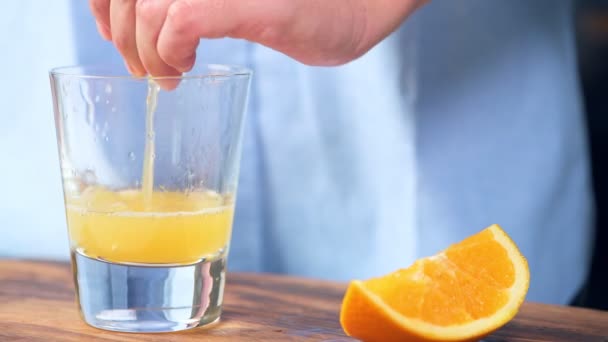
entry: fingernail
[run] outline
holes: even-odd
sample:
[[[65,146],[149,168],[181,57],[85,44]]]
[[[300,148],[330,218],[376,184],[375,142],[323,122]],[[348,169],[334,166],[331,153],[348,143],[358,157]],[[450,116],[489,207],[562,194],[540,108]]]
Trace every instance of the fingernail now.
[[[128,62],[125,62],[125,65],[127,69],[130,74],[134,74],[134,70]]]
[[[137,77],[142,77],[146,76],[146,72],[134,67],[127,62],[125,60],[125,65],[128,71],[132,76]]]
[[[96,24],[99,32],[103,39],[110,41],[112,40],[111,36],[111,32],[110,28],[106,25],[103,24],[98,21],[96,21]]]
[[[180,66],[175,68],[180,72],[183,73],[190,71],[194,66],[195,60],[196,60],[196,56],[194,53],[193,55],[183,61],[185,62]]]
[[[159,82],[158,83],[161,88],[168,91],[173,90],[179,85],[180,81],[177,79],[162,79],[157,81]]]
[[[135,69],[134,73],[133,74],[137,77],[145,77],[147,74],[148,73],[144,70]]]

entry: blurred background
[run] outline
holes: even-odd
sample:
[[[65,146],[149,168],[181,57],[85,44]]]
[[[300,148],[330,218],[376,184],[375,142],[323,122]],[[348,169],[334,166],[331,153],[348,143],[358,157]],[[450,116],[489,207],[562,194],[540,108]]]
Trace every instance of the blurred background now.
[[[48,229],[39,229],[29,240],[24,242],[11,235],[15,227],[6,226],[6,221],[10,222],[10,215],[24,217],[18,224],[44,228],[48,220],[64,220],[61,205],[58,167],[40,169],[40,165],[56,165],[56,146],[43,143],[14,146],[10,141],[54,141],[52,117],[48,115],[37,116],[38,124],[34,125],[25,118],[5,110],[1,115],[3,122],[9,129],[0,134],[0,155],[10,162],[0,167],[0,179],[5,180],[4,191],[14,196],[0,196],[0,219],[5,225],[1,226],[0,257],[21,257],[21,255],[9,253],[11,249],[27,251],[28,257],[34,258],[54,252],[42,252],[50,239],[56,239],[58,232]],[[577,35],[580,77],[588,125],[591,154],[594,193],[596,202],[596,235],[591,272],[587,284],[575,301],[575,305],[608,310],[608,226],[608,144],[608,43],[608,0],[578,0]],[[18,110],[37,114],[50,112],[51,106],[48,84],[40,84],[23,79],[18,66],[28,63],[31,75],[46,75],[49,65],[73,64],[74,60],[64,56],[76,55],[69,45],[62,45],[62,39],[52,39],[72,35],[68,21],[56,20],[51,27],[43,27],[38,23],[56,14],[69,11],[70,2],[59,1],[46,9],[31,8],[31,15],[24,18],[16,17],[0,23],[0,41],[15,43],[7,57],[8,71],[3,76],[14,81],[0,83],[0,108],[16,108],[12,102],[25,90],[48,95],[48,101],[19,104]],[[15,41],[11,21],[26,20],[29,31],[25,35],[43,37],[36,46],[38,50],[35,56],[25,55],[20,51],[32,51],[26,38]],[[98,55],[106,43],[96,36],[94,24],[87,26],[74,33],[81,36],[95,36],[100,42],[81,53],[78,59],[82,64]],[[55,247],[57,259],[67,251],[67,234],[62,232],[64,245]],[[66,55],[45,56],[46,52],[53,49],[63,51]],[[87,0],[73,0],[74,6],[87,7]],[[116,64],[122,63],[117,53],[110,56]],[[11,12],[11,1],[2,5],[8,6],[7,13]],[[49,189],[51,185],[54,191],[38,191],[33,194],[37,189]],[[26,192],[22,181],[27,178]],[[27,157],[35,154],[39,160]],[[34,213],[31,208],[41,208]]]
[[[590,140],[593,181],[596,203],[596,236],[594,254],[588,288],[581,293],[577,304],[600,309],[608,310],[608,244],[608,96],[608,40],[608,1],[602,0],[578,1],[577,31],[579,58],[579,65]]]

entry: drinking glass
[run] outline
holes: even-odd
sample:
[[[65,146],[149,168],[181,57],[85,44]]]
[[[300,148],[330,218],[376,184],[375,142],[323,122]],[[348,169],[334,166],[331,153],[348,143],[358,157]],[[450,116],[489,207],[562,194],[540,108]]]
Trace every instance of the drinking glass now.
[[[242,67],[207,64],[200,73],[161,78],[138,78],[124,75],[112,68],[78,66],[52,69],[50,75],[73,272],[78,305],[83,318],[88,324],[103,329],[132,332],[161,332],[182,330],[215,322],[220,318],[240,161],[244,117],[252,72]]]

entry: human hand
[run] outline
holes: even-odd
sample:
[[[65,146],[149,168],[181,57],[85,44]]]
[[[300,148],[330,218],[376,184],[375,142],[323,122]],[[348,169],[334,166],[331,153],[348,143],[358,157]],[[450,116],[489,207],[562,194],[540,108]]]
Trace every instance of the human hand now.
[[[417,8],[427,0],[89,0],[100,33],[106,40],[111,40],[124,58],[129,71],[136,76],[178,76],[194,67],[196,49],[201,38],[221,38],[228,37],[247,40],[265,45],[308,65],[331,66],[343,64],[358,58],[391,33]]]

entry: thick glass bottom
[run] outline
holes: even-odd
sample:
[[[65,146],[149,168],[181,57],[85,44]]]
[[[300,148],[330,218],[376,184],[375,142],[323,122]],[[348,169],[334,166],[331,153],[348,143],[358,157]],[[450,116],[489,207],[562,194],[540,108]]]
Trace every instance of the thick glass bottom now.
[[[225,280],[226,252],[224,251],[214,258],[187,265],[156,265],[115,263],[88,257],[78,251],[72,251],[72,264],[78,302],[82,317],[88,324],[101,329],[126,332],[166,332],[183,330],[205,325],[215,322],[220,318]]]

